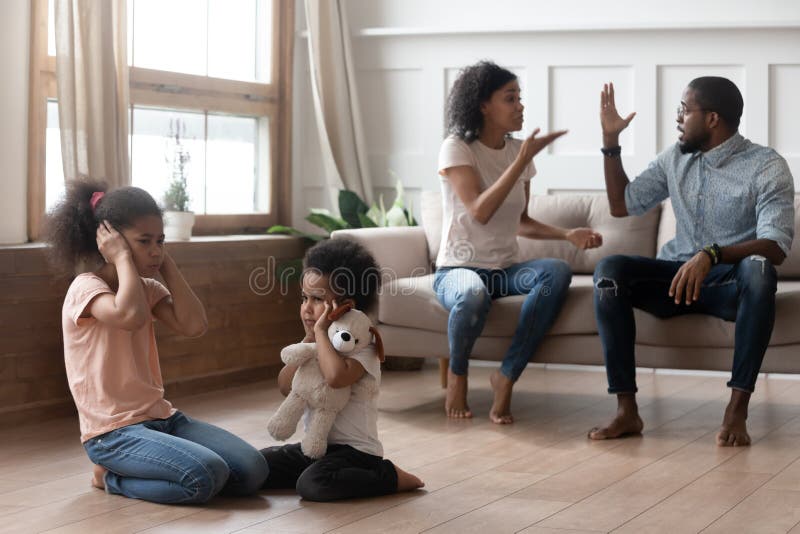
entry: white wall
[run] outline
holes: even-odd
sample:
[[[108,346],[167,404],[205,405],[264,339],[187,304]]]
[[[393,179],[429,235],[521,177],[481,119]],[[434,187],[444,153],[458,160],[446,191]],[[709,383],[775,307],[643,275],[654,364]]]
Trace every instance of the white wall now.
[[[21,243],[27,241],[27,135],[28,113],[30,8],[28,0],[3,0],[0,5],[0,198],[0,244]]]
[[[615,81],[620,112],[637,111],[637,117],[621,140],[626,168],[633,176],[675,139],[675,111],[685,84],[698,75],[723,75],[737,82],[746,102],[741,132],[754,141],[775,147],[787,158],[800,187],[800,99],[800,3],[792,0],[739,1],[707,0],[703,2],[679,0],[673,2],[620,0],[612,4],[586,0],[567,0],[555,3],[523,0],[403,0],[347,0],[346,11],[352,32],[358,83],[372,175],[377,190],[392,198],[391,169],[405,182],[416,209],[420,190],[439,189],[435,163],[443,134],[446,94],[460,67],[488,57],[518,73],[526,107],[525,133],[539,125],[544,130],[568,128],[571,132],[535,159],[539,172],[532,185],[535,193],[604,190],[598,118],[599,93],[605,80]],[[295,158],[294,223],[299,225],[310,207],[326,206],[320,164],[314,153],[315,129],[307,78],[307,47],[302,31],[296,36],[296,65],[294,143],[296,155],[301,149],[303,158]],[[298,28],[305,27],[299,1]]]

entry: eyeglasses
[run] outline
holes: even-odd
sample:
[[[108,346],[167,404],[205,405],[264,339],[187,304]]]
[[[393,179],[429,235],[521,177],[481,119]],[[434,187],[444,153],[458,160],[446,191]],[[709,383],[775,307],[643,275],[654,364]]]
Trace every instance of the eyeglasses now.
[[[705,112],[710,110],[702,108],[689,109],[684,107],[683,105],[679,105],[676,110],[677,114],[677,117],[682,119],[685,115],[687,113],[695,111],[701,111]]]

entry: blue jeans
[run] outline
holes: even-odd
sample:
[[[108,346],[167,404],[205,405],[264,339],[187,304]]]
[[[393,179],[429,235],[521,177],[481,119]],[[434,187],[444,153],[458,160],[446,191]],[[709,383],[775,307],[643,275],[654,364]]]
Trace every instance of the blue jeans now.
[[[605,258],[597,265],[594,275],[594,304],[599,333],[602,341],[610,393],[636,393],[634,348],[635,338],[634,307],[661,318],[693,313],[710,315],[736,322],[732,377],[727,386],[752,393],[769,341],[774,323],[777,276],[774,266],[766,259],[759,256],[751,256],[735,264],[721,264],[713,267],[702,283],[699,300],[688,306],[683,303],[676,305],[673,297],[667,296],[671,282],[683,262],[657,260],[649,258],[616,255]],[[698,331],[693,334],[701,338],[704,332]]]
[[[233,495],[248,495],[258,491],[269,473],[267,463],[259,451],[238,437],[218,427],[189,418],[179,411],[167,419],[152,420],[123,427],[86,441],[84,446],[91,461],[107,469],[105,484],[109,493],[160,503],[204,503],[221,491]]]
[[[439,301],[449,312],[448,329],[450,368],[455,375],[467,375],[468,360],[476,340],[481,334],[493,299],[508,296],[526,294],[511,345],[503,359],[500,370],[505,376],[513,381],[517,380],[561,309],[571,280],[571,270],[566,262],[555,259],[539,259],[516,264],[504,269],[492,270],[468,267],[444,267],[436,270],[433,287]]]

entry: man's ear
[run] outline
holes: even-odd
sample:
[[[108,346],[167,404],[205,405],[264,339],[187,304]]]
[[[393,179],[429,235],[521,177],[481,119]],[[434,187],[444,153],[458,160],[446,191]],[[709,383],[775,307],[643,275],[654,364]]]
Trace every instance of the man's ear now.
[[[707,120],[707,124],[709,128],[716,128],[720,127],[721,121],[719,114],[716,112],[712,111],[707,114],[708,118]]]

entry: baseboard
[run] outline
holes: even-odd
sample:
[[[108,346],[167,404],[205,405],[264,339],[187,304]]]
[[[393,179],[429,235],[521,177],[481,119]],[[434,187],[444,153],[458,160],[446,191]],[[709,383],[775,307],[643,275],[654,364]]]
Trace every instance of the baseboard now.
[[[44,401],[9,407],[0,410],[0,428],[8,428],[33,423],[37,423],[61,417],[76,416],[77,414],[75,406],[71,398],[59,399]]]
[[[244,385],[273,378],[277,376],[282,364],[250,368],[241,368],[224,370],[215,373],[183,378],[169,382],[165,386],[165,397],[170,400],[187,396]],[[27,424],[33,424],[63,417],[75,417],[77,413],[71,396],[64,398],[37,402],[0,409],[0,428],[7,428]]]
[[[277,377],[283,364],[274,364],[251,368],[228,369],[215,373],[183,378],[169,382],[165,386],[165,398],[172,399],[217,390],[244,385]]]

